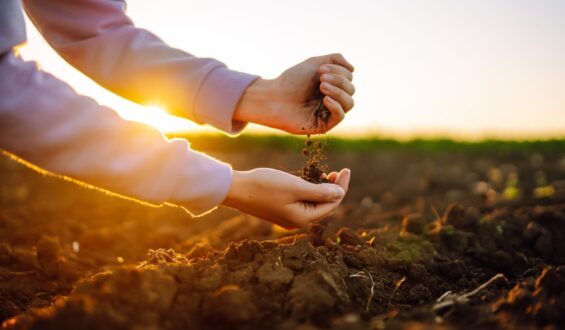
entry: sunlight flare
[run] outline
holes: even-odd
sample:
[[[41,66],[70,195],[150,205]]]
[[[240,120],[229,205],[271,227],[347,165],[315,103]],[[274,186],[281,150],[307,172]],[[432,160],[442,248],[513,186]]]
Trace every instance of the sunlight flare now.
[[[130,102],[124,102],[128,104],[121,104],[119,112],[120,116],[126,119],[147,124],[152,126],[165,133],[180,132],[203,132],[209,130],[209,128],[194,123],[188,120],[171,115],[162,107],[158,105],[141,106]]]

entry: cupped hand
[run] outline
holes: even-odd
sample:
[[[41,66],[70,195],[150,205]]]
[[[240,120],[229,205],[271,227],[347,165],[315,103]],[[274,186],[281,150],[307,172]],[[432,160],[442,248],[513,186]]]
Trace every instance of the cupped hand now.
[[[241,211],[258,217],[284,227],[303,227],[311,222],[319,220],[331,214],[339,205],[347,192],[350,176],[350,169],[343,169],[339,173],[333,172],[328,175],[328,179],[331,183],[314,184],[292,175],[281,171],[265,168],[260,168],[249,171],[234,171],[232,185],[223,205],[235,208]]]
[[[247,122],[251,122],[279,129],[294,134],[315,134],[324,133],[334,127],[344,119],[346,113],[354,107],[353,95],[356,90],[352,82],[354,67],[340,54],[332,54],[318,57],[313,57],[294,66],[285,71],[278,77],[272,80],[258,79],[247,88],[240,101],[234,114],[234,119]],[[320,123],[315,120],[314,111],[321,100],[331,114],[327,123]]]

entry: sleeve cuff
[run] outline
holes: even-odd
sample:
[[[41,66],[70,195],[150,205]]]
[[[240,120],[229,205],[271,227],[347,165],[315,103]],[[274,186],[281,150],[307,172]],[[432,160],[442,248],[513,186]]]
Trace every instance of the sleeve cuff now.
[[[179,175],[178,181],[171,194],[168,203],[174,204],[181,207],[194,216],[201,216],[217,208],[225,199],[231,186],[233,173],[231,166],[199,152],[193,151],[187,154],[188,159],[183,163],[187,166],[182,169]]]
[[[197,120],[211,125],[221,130],[230,134],[236,134],[242,131],[248,123],[233,120],[233,115],[236,107],[244,91],[258,76],[230,70],[224,66],[220,66],[211,71],[204,81],[196,98],[195,105],[195,116]]]

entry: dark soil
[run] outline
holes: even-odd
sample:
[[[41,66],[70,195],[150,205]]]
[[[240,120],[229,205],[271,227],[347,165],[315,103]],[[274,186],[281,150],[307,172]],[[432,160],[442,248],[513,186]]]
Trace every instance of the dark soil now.
[[[182,211],[171,208],[151,209],[51,178],[44,178],[6,159],[1,159],[0,262],[0,315],[4,329],[119,329],[142,328],[185,329],[447,329],[451,328],[474,329],[564,329],[565,323],[565,152],[547,154],[516,151],[486,153],[397,151],[396,150],[332,154],[332,167],[350,166],[353,174],[351,190],[343,206],[332,216],[306,230],[284,231],[263,221],[224,208],[202,219],[188,219]],[[291,168],[301,161],[290,152],[280,154],[266,149],[251,160],[238,154],[215,155],[241,168],[254,167],[258,159]]]
[[[301,151],[302,155],[306,158],[306,163],[302,168],[300,172],[300,177],[305,180],[316,184],[329,182],[326,178],[326,174],[328,167],[325,163],[326,159],[325,150],[325,142],[317,141],[308,135],[304,146]],[[324,95],[320,92],[318,87],[317,92],[319,100],[317,105],[313,113],[313,128],[321,127],[324,132],[332,113],[327,109],[323,103],[323,99]]]
[[[326,175],[328,167],[325,163],[326,159],[325,150],[325,143],[324,141],[313,139],[309,135],[305,141],[305,144],[301,152],[306,159],[306,164],[302,168],[300,174],[301,178],[309,182],[318,184],[328,182]]]
[[[319,100],[317,105],[313,113],[314,118],[313,123],[314,128],[319,128],[317,127],[321,126],[324,128],[323,126],[327,124],[331,116],[331,112],[327,109],[323,103],[323,100],[324,96],[321,92],[318,86],[317,92],[317,96]]]

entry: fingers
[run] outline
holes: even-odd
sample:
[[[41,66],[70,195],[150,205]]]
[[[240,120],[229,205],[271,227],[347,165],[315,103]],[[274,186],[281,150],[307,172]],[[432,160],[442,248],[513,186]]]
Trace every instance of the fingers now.
[[[347,192],[349,184],[350,178],[350,170],[346,168],[347,169],[342,169],[339,173],[333,172],[328,175],[328,180],[335,179],[335,184],[341,187],[344,191],[344,195],[339,199],[324,203],[318,203],[306,210],[310,213],[308,217],[309,222],[317,221],[326,217],[336,210],[343,198]]]
[[[340,103],[342,109],[346,112],[353,108],[354,102],[352,96],[348,94],[343,90],[333,85],[326,82],[322,82],[320,86],[322,93],[330,97],[334,100]]]
[[[344,189],[340,185],[327,183],[317,184],[306,182],[305,181],[305,185],[299,198],[304,202],[321,203],[326,203],[333,202],[339,200],[344,197],[345,193]]]
[[[336,179],[337,179],[338,173],[336,172],[332,172],[327,175],[328,182],[329,181],[331,183],[335,183]]]
[[[335,177],[335,183],[339,186],[344,189],[344,195],[340,199],[327,203],[321,203],[312,208],[310,216],[310,222],[315,221],[322,219],[326,217],[335,211],[341,202],[343,198],[347,192],[349,184],[350,176],[350,169],[342,169],[339,173],[333,172],[327,177]]]
[[[305,225],[325,218],[334,212],[338,207],[341,201],[342,200],[337,200],[336,202],[330,203],[317,204],[316,206],[311,208],[307,210],[308,214],[307,219],[308,217],[308,222],[303,225]]]
[[[337,64],[346,68],[353,73],[354,69],[353,65],[346,60],[342,54],[337,53],[335,54],[331,54],[330,57],[330,62],[334,64]]]
[[[322,83],[320,85],[320,91],[325,95],[330,97],[332,99],[330,100],[323,100],[326,107],[336,113],[339,119],[334,122],[334,126],[342,120],[344,116],[343,115],[353,108],[354,104],[353,95],[355,92],[355,88],[351,81],[353,80],[352,72],[346,68],[342,66],[334,64],[324,64],[319,67],[319,71],[321,75],[320,79]],[[330,104],[332,100],[339,102],[339,106]]]
[[[350,175],[351,171],[349,169],[345,168],[340,171],[337,175],[337,177],[335,183],[343,188],[345,193],[347,193],[350,179]]]
[[[339,75],[327,73],[323,74],[320,78],[321,82],[325,82],[337,87],[344,91],[348,94],[352,96],[353,96],[355,92],[355,88],[352,82],[347,79],[346,77]]]
[[[353,79],[353,75],[351,71],[344,67],[339,65],[333,64],[322,64],[318,69],[318,73],[321,74],[325,74],[329,73],[342,76],[346,78],[348,79],[346,80],[352,81]]]
[[[306,202],[323,203],[331,203],[342,199],[345,195],[348,188],[350,176],[350,169],[342,169],[339,173],[335,172],[332,172],[326,177],[330,183],[315,184],[304,181],[304,185],[300,197],[301,200]]]
[[[341,104],[330,97],[326,95],[323,100],[324,106],[330,111],[331,115],[328,123],[324,126],[320,126],[320,129],[325,129],[326,131],[332,128],[342,121],[345,117],[345,112]],[[324,131],[320,133],[325,133]]]
[[[346,193],[349,185],[350,173],[350,169],[344,169],[339,172],[331,172],[327,177],[330,182],[335,181],[335,184],[330,183],[320,184],[314,184],[308,183],[306,194],[302,202],[294,204],[295,219],[294,223],[299,226],[304,226],[310,223],[324,218],[336,210]],[[337,195],[331,195],[331,189],[339,191]]]

